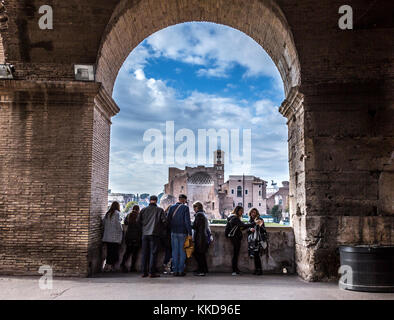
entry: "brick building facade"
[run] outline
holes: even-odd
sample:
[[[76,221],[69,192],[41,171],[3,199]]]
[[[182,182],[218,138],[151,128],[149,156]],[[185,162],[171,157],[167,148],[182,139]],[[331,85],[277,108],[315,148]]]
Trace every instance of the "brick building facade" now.
[[[224,182],[224,152],[220,150],[214,151],[214,165],[210,167],[203,166],[191,167],[186,166],[184,170],[172,167],[169,168],[169,173],[168,182],[164,187],[164,192],[166,196],[166,199],[169,199],[168,194],[173,201],[178,198],[179,194],[186,194],[188,197],[188,204],[191,211],[193,210],[192,205],[195,201],[201,201],[209,218],[219,218],[221,210],[220,203],[219,192]]]
[[[267,182],[257,177],[248,175],[230,175],[228,181],[223,186],[223,192],[225,193],[223,209],[226,215],[229,215],[235,207],[239,205],[244,207],[245,213],[253,207],[258,209],[260,214],[266,214],[266,190]]]
[[[277,205],[279,210],[282,212],[282,219],[288,219],[289,217],[288,211],[289,209],[289,183],[288,181],[284,181],[283,180],[281,188],[280,186],[277,191],[272,194],[268,197],[267,198],[267,212],[270,213],[272,209],[275,205]]]
[[[201,166],[193,167],[187,167],[183,170],[178,168],[169,167],[169,179],[163,190],[166,195],[165,200],[171,199],[173,203],[181,193],[188,195],[188,203],[191,211],[193,210],[192,205],[194,201],[201,201],[209,218],[223,218],[229,215],[237,205],[243,206],[246,211],[253,207],[257,208],[261,214],[266,214],[266,190],[267,182],[259,178],[252,176],[242,176],[230,175],[228,181],[224,182],[225,167],[223,151],[219,150],[214,152],[214,167]],[[167,206],[167,202],[163,202],[163,206]]]

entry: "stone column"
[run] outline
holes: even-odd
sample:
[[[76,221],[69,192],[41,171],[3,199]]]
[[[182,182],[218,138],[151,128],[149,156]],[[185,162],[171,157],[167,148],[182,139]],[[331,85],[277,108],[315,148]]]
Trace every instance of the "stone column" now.
[[[310,271],[310,265],[308,261],[303,260],[302,256],[306,243],[307,238],[305,218],[307,214],[305,181],[306,177],[305,170],[305,156],[306,158],[304,124],[305,120],[304,105],[304,95],[299,91],[299,87],[293,87],[279,109],[282,115],[288,119],[288,138],[289,160],[289,171],[290,175],[289,188],[289,209],[291,220],[291,224],[294,230],[295,240],[297,271],[299,275],[305,278]]]
[[[101,271],[103,260],[101,256],[101,245],[102,225],[101,223],[103,215],[107,210],[108,204],[108,188],[110,145],[110,137],[111,117],[115,115],[119,112],[119,108],[102,86],[94,99],[95,107],[93,117],[93,135],[92,158],[91,204],[90,211],[89,234],[88,260],[89,266],[89,274],[96,273]]]
[[[319,280],[336,277],[339,265],[338,247],[343,244],[384,245],[393,245],[394,216],[393,195],[393,175],[394,129],[392,123],[394,112],[393,102],[394,98],[393,81],[387,80],[359,83],[303,84],[301,89],[293,88],[280,110],[289,120],[290,199],[290,210],[296,241],[296,256],[297,270],[300,276],[308,280]]]
[[[103,214],[106,207],[107,198],[110,118],[118,111],[117,107],[103,91],[99,83],[79,82],[49,82],[13,80],[0,82],[0,273],[5,274],[37,275],[40,265],[48,265],[52,267],[55,276],[87,276],[95,266],[89,253],[96,246],[99,233],[97,228],[98,216]]]

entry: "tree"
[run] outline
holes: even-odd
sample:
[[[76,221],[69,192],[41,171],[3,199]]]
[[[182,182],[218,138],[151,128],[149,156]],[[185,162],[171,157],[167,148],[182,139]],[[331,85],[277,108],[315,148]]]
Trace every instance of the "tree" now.
[[[139,204],[135,201],[131,201],[127,203],[124,209],[124,212],[127,212],[131,210],[132,206]]]
[[[274,218],[275,221],[278,222],[281,220],[282,214],[281,210],[279,210],[279,206],[278,205],[274,205],[272,209],[271,210],[271,214]]]

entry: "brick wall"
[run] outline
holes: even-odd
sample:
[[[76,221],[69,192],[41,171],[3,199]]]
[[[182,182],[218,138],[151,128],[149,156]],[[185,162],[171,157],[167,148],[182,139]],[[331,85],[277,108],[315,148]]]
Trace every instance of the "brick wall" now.
[[[0,81],[0,219],[0,274],[36,274],[40,265],[49,265],[53,267],[55,275],[68,275],[79,276],[88,274],[88,248],[94,237],[89,231],[93,222],[89,217],[97,209],[90,204],[95,203],[91,195],[96,193],[91,187],[93,181],[102,179],[102,185],[108,181],[102,176],[109,174],[104,166],[101,178],[94,170],[101,164],[96,161],[100,152],[96,146],[100,138],[100,124],[94,104],[94,98],[99,90],[99,84],[70,82],[50,83],[23,81]],[[109,140],[107,128],[105,144]],[[102,151],[107,152],[108,147]],[[105,160],[109,155],[104,155]]]

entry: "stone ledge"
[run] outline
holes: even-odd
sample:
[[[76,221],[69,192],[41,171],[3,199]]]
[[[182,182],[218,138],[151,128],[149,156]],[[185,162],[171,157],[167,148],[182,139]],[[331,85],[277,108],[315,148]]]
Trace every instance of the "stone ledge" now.
[[[95,82],[73,81],[53,81],[31,80],[0,80],[0,90],[5,89],[13,91],[23,91],[38,90],[43,88],[64,90],[65,89],[73,90],[78,89],[84,89],[83,92],[97,92],[101,85],[100,83]]]
[[[264,273],[279,274],[283,273],[283,268],[286,268],[289,274],[295,273],[295,241],[292,227],[268,227],[267,230],[270,236],[270,249],[268,257],[264,255],[261,258]],[[208,251],[207,258],[208,268],[210,272],[217,272],[219,273],[232,271],[231,262],[233,249],[230,240],[225,238],[224,231],[224,225],[211,225],[211,229],[214,239]],[[254,260],[249,258],[247,250],[247,239],[245,230],[239,258],[239,267],[242,272],[251,273],[254,271]],[[186,270],[190,272],[195,270],[197,266],[194,257],[187,259]],[[161,266],[163,260],[164,254],[163,250],[160,250],[157,262],[157,266]],[[120,253],[120,257],[123,257],[125,247],[123,244]],[[137,268],[139,271],[140,263],[140,256],[137,263]],[[119,261],[117,268],[121,262]]]

